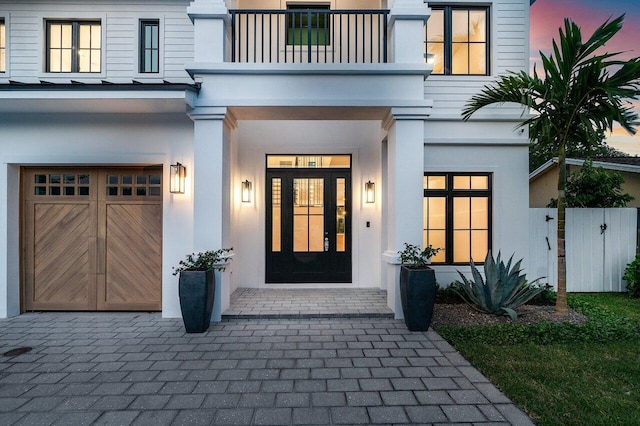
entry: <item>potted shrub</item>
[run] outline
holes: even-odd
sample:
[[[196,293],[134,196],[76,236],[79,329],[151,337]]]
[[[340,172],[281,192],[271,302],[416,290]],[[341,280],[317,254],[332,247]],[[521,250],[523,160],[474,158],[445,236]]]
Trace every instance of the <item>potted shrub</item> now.
[[[435,301],[436,288],[435,273],[433,269],[428,266],[431,262],[430,258],[442,250],[428,245],[423,251],[417,246],[405,243],[403,250],[399,252],[401,265],[400,274],[400,292],[405,324],[410,331],[424,331],[428,330],[433,313]]]
[[[179,298],[183,321],[187,333],[201,333],[207,330],[211,321],[214,302],[215,286],[215,279],[214,270],[225,270],[224,264],[230,259],[227,255],[233,248],[226,248],[213,251],[194,253],[187,255],[185,260],[180,261],[178,267],[174,267],[173,275],[179,275]]]

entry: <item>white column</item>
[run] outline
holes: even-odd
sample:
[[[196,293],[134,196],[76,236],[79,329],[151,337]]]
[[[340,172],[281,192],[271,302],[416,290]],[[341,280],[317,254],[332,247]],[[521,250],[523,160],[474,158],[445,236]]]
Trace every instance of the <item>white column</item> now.
[[[194,212],[193,229],[193,250],[197,252],[231,247],[231,197],[230,133],[235,124],[228,118],[227,109],[223,107],[197,108],[189,115],[194,122],[194,158],[193,171],[189,172],[193,181]],[[230,266],[222,273],[216,273],[216,296],[212,321],[220,321],[221,313],[229,307],[231,282]]]
[[[197,63],[220,63],[225,61],[228,41],[227,30],[229,19],[228,10],[223,0],[194,0],[187,9],[187,13],[194,25],[194,61]]]
[[[20,176],[19,167],[10,165],[6,163],[0,163],[0,319],[20,315],[20,284],[19,268],[20,262],[19,245],[19,216],[20,198],[19,194]]]
[[[424,26],[426,21],[430,15],[430,10],[422,0],[396,0],[391,8],[389,16],[389,23],[391,31],[391,53],[392,61],[398,63],[420,63],[424,62]]]
[[[387,304],[394,312],[396,318],[403,318],[399,290],[399,266],[398,252],[406,243],[422,246],[423,218],[423,184],[424,162],[424,119],[428,113],[427,108],[392,108],[390,117],[385,126],[388,130],[387,147],[387,181],[385,199],[387,215],[385,219],[387,238],[387,246],[383,256],[385,262],[383,279],[387,281]]]

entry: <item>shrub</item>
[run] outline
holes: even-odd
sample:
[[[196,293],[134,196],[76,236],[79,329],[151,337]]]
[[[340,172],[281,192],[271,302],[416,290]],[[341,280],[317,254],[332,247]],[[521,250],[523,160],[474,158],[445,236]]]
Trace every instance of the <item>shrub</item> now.
[[[629,296],[637,298],[640,297],[640,253],[636,255],[634,260],[627,265],[625,269],[625,273],[622,278],[627,282],[627,287]]]
[[[441,304],[463,304],[466,302],[454,288],[455,283],[459,283],[457,281],[446,287],[442,287],[437,284],[436,291],[436,303]]]
[[[496,261],[488,251],[484,264],[485,280],[471,260],[471,269],[474,281],[468,280],[459,270],[458,272],[464,283],[459,283],[453,287],[471,306],[488,313],[498,315],[507,314],[513,319],[517,318],[516,309],[546,289],[545,287],[534,285],[541,277],[528,284],[525,274],[520,274],[521,270],[520,266],[522,259],[511,266],[513,255],[505,265],[499,252]]]
[[[442,248],[435,248],[429,245],[422,251],[419,247],[415,245],[404,243],[404,249],[399,252],[400,261],[404,266],[423,267],[430,264],[430,259],[439,252]]]
[[[173,275],[177,275],[183,271],[198,271],[219,270],[224,271],[225,267],[221,265],[228,261],[231,257],[225,256],[233,250],[232,248],[223,248],[225,249],[212,250],[196,253],[188,254],[185,260],[179,261],[178,267],[173,267]]]
[[[547,284],[543,285],[543,291],[536,295],[527,303],[531,305],[544,306],[555,306],[556,302],[557,293],[553,290],[553,286]]]

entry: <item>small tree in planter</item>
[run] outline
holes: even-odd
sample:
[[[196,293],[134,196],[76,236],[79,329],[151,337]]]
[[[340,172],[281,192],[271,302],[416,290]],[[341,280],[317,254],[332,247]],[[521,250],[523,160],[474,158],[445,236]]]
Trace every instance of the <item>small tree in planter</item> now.
[[[209,326],[213,309],[215,290],[215,279],[214,270],[225,270],[224,264],[231,259],[227,255],[233,248],[226,248],[213,251],[198,252],[187,255],[185,260],[180,261],[178,267],[173,267],[173,275],[179,275],[179,293],[180,305],[184,324],[187,333],[200,333],[206,331]]]
[[[436,288],[435,273],[433,269],[428,266],[431,262],[431,258],[441,250],[430,245],[423,250],[417,246],[405,243],[404,248],[399,254],[401,263],[400,276],[400,291],[405,323],[409,331],[427,331],[431,321],[435,300]]]

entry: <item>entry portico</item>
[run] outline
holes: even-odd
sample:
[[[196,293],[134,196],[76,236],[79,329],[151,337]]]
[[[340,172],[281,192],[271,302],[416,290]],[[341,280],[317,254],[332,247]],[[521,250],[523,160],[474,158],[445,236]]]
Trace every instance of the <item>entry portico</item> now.
[[[199,250],[215,247],[234,247],[233,278],[223,272],[221,311],[228,307],[230,294],[237,286],[263,288],[307,286],[311,284],[288,279],[282,280],[282,284],[266,279],[267,200],[270,183],[266,180],[268,155],[287,154],[294,156],[350,155],[350,210],[346,212],[353,227],[348,244],[351,248],[352,263],[351,279],[313,283],[314,287],[382,287],[387,289],[389,305],[397,315],[401,314],[397,292],[397,252],[405,242],[421,245],[422,241],[422,202],[424,134],[424,120],[430,113],[432,102],[424,97],[424,81],[432,67],[424,61],[421,44],[424,24],[430,12],[423,2],[397,1],[389,18],[392,43],[392,63],[306,63],[298,64],[225,62],[224,46],[229,20],[224,2],[193,2],[188,11],[195,28],[195,61],[186,68],[202,88],[190,114],[195,126],[193,175],[194,189],[194,249]],[[378,202],[372,206],[364,202],[364,185],[368,180],[377,184]],[[240,202],[241,183],[245,181],[252,182],[253,195],[250,203]],[[208,49],[198,46],[199,40],[206,40]]]

